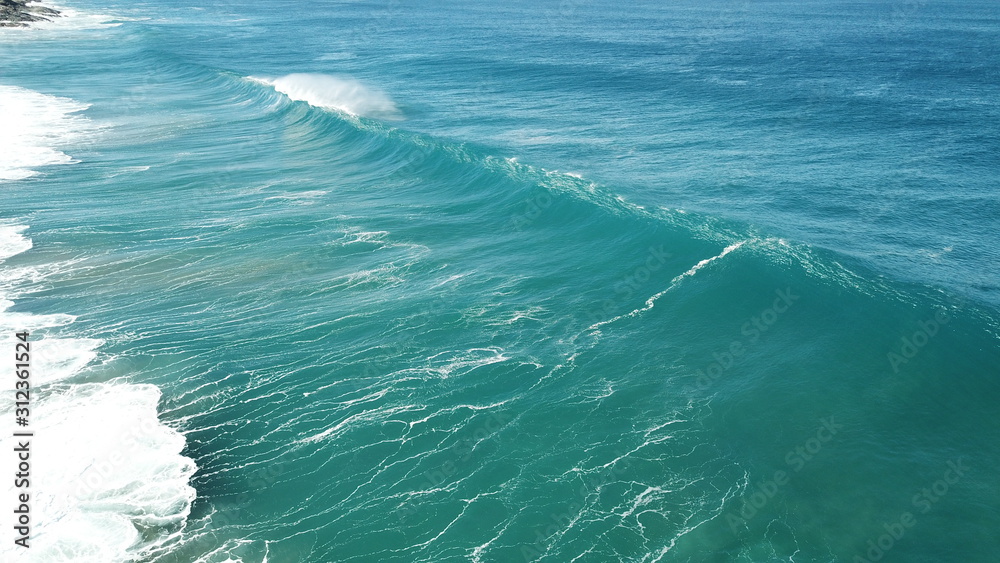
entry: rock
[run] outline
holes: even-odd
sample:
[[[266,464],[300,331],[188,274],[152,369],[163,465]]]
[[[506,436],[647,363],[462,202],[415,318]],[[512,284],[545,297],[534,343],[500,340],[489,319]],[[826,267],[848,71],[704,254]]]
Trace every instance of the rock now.
[[[23,27],[28,25],[28,22],[50,21],[47,16],[59,16],[59,12],[50,8],[41,6],[35,7],[29,7],[28,4],[38,0],[0,0],[0,27]]]

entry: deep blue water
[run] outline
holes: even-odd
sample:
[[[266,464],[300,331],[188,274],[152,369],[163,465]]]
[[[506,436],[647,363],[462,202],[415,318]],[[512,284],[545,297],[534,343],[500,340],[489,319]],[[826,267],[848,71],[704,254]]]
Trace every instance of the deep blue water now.
[[[33,29],[0,29],[0,322],[6,339],[27,328],[35,342],[37,461],[34,544],[27,556],[4,540],[4,556],[29,561],[281,562],[384,561],[995,561],[1000,523],[1000,431],[994,423],[1000,390],[1000,194],[1000,5],[971,2],[508,3],[426,2],[118,3],[75,1],[65,18]]]

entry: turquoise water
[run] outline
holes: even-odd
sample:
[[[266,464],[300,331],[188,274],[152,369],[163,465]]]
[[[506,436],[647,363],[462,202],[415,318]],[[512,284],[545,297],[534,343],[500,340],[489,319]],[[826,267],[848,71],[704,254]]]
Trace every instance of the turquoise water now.
[[[1000,330],[998,12],[995,3],[734,3],[613,6],[585,1],[497,6],[472,3],[126,3],[75,2],[70,17],[35,30],[0,30],[0,112],[4,117],[0,171],[0,323],[6,332],[29,328],[35,345],[36,522],[28,555],[4,542],[4,556],[29,561],[274,562],[391,561],[994,561],[1000,549],[998,386]]]

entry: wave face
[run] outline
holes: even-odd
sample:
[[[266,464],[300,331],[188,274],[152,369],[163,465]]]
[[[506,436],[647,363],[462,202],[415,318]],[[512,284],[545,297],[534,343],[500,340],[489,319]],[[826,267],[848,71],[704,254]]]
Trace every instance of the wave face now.
[[[0,319],[3,327],[30,327],[37,338],[39,488],[37,552],[53,559],[157,563],[385,561],[992,561],[998,553],[1000,430],[992,423],[1000,393],[1000,315],[995,284],[995,133],[989,128],[1000,98],[988,59],[1000,27],[989,7],[968,5],[976,20],[929,3],[899,11],[849,4],[646,5],[630,13],[585,3],[437,6],[373,5],[197,4],[115,6],[118,25],[53,36],[1,32],[0,74],[18,95],[66,109],[51,127],[101,132],[76,138],[21,136],[72,156],[69,166],[21,165],[0,189]]]

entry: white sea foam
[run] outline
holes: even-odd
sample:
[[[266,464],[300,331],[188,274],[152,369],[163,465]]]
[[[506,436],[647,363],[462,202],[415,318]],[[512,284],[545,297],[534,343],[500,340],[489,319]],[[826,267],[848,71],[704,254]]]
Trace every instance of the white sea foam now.
[[[456,351],[441,352],[432,356],[427,360],[429,365],[426,369],[440,378],[447,378],[457,375],[462,375],[482,366],[506,361],[510,358],[503,354],[503,350],[497,346],[487,348],[474,348],[460,352]]]
[[[12,311],[11,289],[5,284],[0,285],[0,349],[13,352],[16,330],[30,330],[32,386],[28,430],[32,431],[30,466],[31,547],[27,550],[9,541],[0,544],[1,561],[114,563],[136,560],[178,534],[187,517],[196,492],[188,483],[196,468],[193,461],[179,454],[186,443],[182,434],[160,423],[157,411],[160,392],[155,386],[112,383],[68,383],[92,363],[102,342],[96,339],[53,336],[53,330],[63,332],[76,318],[65,314],[34,315]],[[10,269],[7,260],[32,248],[23,225],[0,225],[0,271]],[[0,402],[0,419],[14,422],[13,401]],[[15,515],[8,509],[0,519],[0,527],[12,533]],[[11,452],[20,439],[5,433],[0,449]],[[24,491],[7,479],[5,497],[13,500]]]
[[[96,349],[103,344],[102,340],[81,338],[62,338],[48,337],[35,342],[34,346],[32,383],[36,385],[51,383],[68,379],[74,376],[81,371],[97,357]]]
[[[303,101],[315,107],[334,109],[351,115],[385,119],[400,119],[402,115],[395,103],[382,91],[365,85],[351,78],[319,74],[295,73],[278,78],[248,77],[250,80],[270,86],[294,100]]]
[[[3,115],[4,123],[0,130],[0,181],[22,179],[35,175],[38,167],[75,162],[70,156],[59,150],[61,146],[80,140],[87,132],[93,129],[92,122],[77,113],[90,107],[71,99],[53,96],[14,86],[0,85],[0,115]]]
[[[328,194],[330,192],[319,190],[310,190],[308,191],[283,193],[283,194],[271,196],[264,198],[264,201],[280,200],[296,202],[300,204],[313,204],[319,199]]]
[[[193,461],[180,455],[185,440],[181,434],[159,423],[156,408],[161,393],[155,386],[91,383],[64,387],[38,395],[34,402],[31,428],[38,437],[32,444],[32,480],[33,544],[27,561],[82,561],[105,562],[127,561],[163,542],[183,525],[195,495],[188,481],[195,468]],[[8,498],[16,498],[12,479],[8,486]],[[13,555],[7,541],[0,551]],[[6,450],[15,446],[12,439]],[[6,419],[13,413],[2,412]]]
[[[685,279],[695,275],[698,271],[715,261],[723,258],[728,254],[744,245],[747,241],[739,241],[728,246],[719,254],[715,256],[701,260],[688,270],[672,279],[668,287],[648,298],[643,306],[629,312],[604,321],[595,323],[587,328],[587,330],[599,330],[602,326],[613,323],[624,318],[634,317],[643,313],[653,308],[657,300],[665,294],[676,287]]]
[[[399,414],[419,410],[420,406],[412,405],[397,405],[399,406],[378,407],[350,415],[331,427],[311,436],[295,440],[295,445],[311,443],[326,439],[334,439],[358,423],[370,423],[374,421],[386,421]]]
[[[24,225],[0,225],[0,261],[29,250],[32,246],[31,240],[21,234],[28,227]]]

